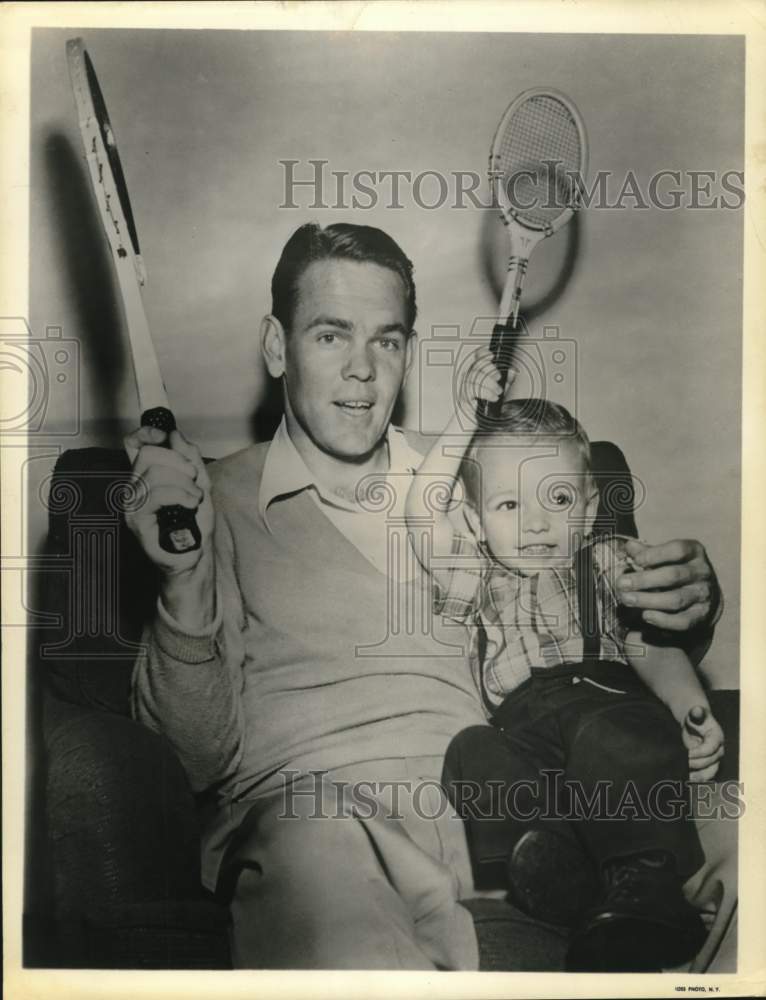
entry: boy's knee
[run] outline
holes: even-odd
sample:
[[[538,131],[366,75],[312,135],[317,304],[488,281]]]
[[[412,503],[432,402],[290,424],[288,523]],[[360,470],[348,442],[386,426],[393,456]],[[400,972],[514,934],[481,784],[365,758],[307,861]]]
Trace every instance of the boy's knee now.
[[[443,779],[445,783],[476,773],[478,764],[482,770],[486,764],[487,756],[493,746],[504,747],[501,734],[490,725],[476,725],[462,730],[452,739],[446,751],[443,769]]]

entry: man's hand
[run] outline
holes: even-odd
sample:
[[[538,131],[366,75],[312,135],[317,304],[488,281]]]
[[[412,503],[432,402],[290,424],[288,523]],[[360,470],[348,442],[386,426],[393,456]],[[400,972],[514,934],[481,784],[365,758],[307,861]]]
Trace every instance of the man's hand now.
[[[720,594],[714,573],[703,546],[696,540],[676,540],[658,545],[650,545],[631,538],[624,547],[638,570],[623,574],[617,582],[619,599],[628,607],[640,609],[645,622],[659,628],[677,632],[688,631],[699,625],[711,624],[720,602]]]
[[[126,515],[126,523],[139,540],[148,557],[165,574],[171,576],[192,569],[200,560],[212,533],[214,516],[210,495],[210,484],[200,452],[177,431],[170,434],[170,448],[162,447],[168,435],[156,428],[142,427],[125,437],[125,446],[133,465],[133,475],[138,481],[136,508]],[[159,546],[157,512],[160,507],[177,504],[196,511],[197,522],[203,539],[199,550],[178,554],[169,553]]]
[[[724,753],[724,735],[720,726],[710,711],[703,706],[696,706],[687,713],[682,729],[683,741],[689,752],[689,760],[690,780],[694,782],[710,781],[718,771],[719,763]]]

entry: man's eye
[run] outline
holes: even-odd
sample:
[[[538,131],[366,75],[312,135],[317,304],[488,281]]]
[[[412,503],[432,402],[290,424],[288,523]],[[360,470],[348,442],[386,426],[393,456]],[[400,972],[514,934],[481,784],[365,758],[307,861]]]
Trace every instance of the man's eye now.
[[[321,343],[328,343],[326,344],[334,343],[337,339],[337,334],[332,332],[327,332],[319,335],[317,340]]]
[[[400,343],[398,339],[394,338],[382,338],[379,342],[383,349],[389,351],[398,351],[400,348]]]

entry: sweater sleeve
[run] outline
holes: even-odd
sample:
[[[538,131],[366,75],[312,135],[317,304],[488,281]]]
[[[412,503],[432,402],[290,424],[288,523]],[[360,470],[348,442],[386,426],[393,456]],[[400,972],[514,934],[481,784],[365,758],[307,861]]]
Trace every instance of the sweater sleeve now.
[[[158,601],[154,620],[146,629],[132,679],[132,714],[135,719],[168,739],[183,764],[195,793],[232,783],[243,754],[245,731],[242,704],[245,617],[234,567],[233,545],[230,532],[222,515],[217,511],[215,541],[216,565],[216,618],[208,628],[194,632],[182,628]]]

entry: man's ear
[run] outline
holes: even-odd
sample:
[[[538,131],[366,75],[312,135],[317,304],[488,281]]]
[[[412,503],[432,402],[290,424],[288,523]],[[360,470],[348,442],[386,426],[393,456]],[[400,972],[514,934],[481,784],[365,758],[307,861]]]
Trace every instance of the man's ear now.
[[[284,375],[286,366],[286,334],[280,321],[272,315],[266,315],[261,322],[260,333],[262,354],[269,374],[275,378],[280,378]]]
[[[588,476],[587,488],[589,496],[586,504],[585,517],[585,532],[586,536],[592,532],[594,523],[598,512],[599,502],[600,498],[598,488],[594,480]]]

